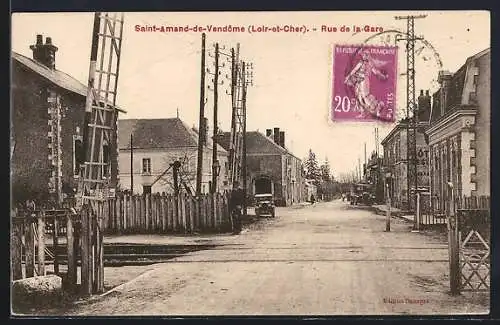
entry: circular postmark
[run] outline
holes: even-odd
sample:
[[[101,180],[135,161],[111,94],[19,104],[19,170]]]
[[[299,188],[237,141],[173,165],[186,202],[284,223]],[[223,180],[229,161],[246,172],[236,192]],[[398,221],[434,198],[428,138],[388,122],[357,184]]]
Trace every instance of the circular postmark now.
[[[400,60],[398,42],[409,38],[407,33],[396,29],[388,29],[374,34],[360,41],[351,43],[359,45],[345,45],[350,47],[348,58],[344,63],[342,74],[344,81],[342,85],[344,93],[350,98],[357,113],[356,119],[363,120],[377,120],[391,122],[408,117],[407,104],[401,105],[396,103],[407,102],[404,98],[397,98],[400,91],[403,84],[407,86],[407,82],[400,83],[401,79],[408,78],[406,63],[408,59],[408,46],[404,46],[407,60]],[[438,71],[442,69],[442,62],[439,54],[431,43],[423,38],[417,38],[413,45],[414,64],[422,74],[427,73],[428,85],[432,90],[436,90],[440,87],[437,79]],[[352,33],[351,39],[362,34],[358,33]],[[428,78],[430,73],[432,77]]]

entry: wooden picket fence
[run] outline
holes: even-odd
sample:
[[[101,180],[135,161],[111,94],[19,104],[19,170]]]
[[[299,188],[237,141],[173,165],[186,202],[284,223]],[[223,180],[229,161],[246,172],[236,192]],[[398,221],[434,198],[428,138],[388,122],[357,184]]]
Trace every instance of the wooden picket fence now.
[[[491,205],[491,200],[490,196],[461,196],[463,197],[459,197],[455,198],[455,205],[456,209],[477,209],[486,210],[490,211]]]
[[[29,277],[46,275],[48,263],[53,265],[53,273],[60,275],[62,270],[60,268],[61,264],[65,264],[66,286],[70,288],[76,286],[77,278],[77,261],[79,241],[78,232],[79,225],[78,216],[72,213],[68,210],[52,210],[23,210],[25,211],[16,210],[12,211],[11,220],[11,270],[12,280],[16,280]],[[60,261],[57,255],[58,247],[65,247],[66,255],[66,261]],[[46,246],[50,242],[50,249]]]
[[[114,198],[109,198],[104,205],[105,212],[103,213],[104,219],[102,223],[103,231],[108,234],[121,233],[135,234],[172,233],[222,232],[231,230],[231,222],[227,194],[220,193],[212,194],[207,194],[197,197],[182,193],[178,196],[163,193],[159,194],[133,195],[121,193],[117,193]]]

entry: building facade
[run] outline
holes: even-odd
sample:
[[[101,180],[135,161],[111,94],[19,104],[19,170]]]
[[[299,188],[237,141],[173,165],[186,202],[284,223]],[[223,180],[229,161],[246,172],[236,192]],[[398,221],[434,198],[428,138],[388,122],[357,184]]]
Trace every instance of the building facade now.
[[[12,51],[12,80],[11,89],[12,93],[11,110],[11,174],[12,198],[14,203],[21,203],[30,200],[44,204],[51,201],[55,203],[62,198],[75,195],[79,174],[76,158],[79,153],[75,150],[83,134],[87,87],[76,79],[56,69],[55,59],[58,49],[52,42],[51,38],[47,37],[44,44],[42,35],[37,35],[36,43],[30,47],[34,56],[30,58]],[[111,186],[116,187],[118,171],[116,137],[116,133],[109,147],[111,151],[109,163],[104,167],[111,180]],[[86,61],[78,64],[88,64]]]
[[[190,127],[177,117],[167,119],[124,119],[118,121],[119,145],[120,190],[133,191],[134,194],[155,193],[174,193],[174,180],[173,169],[169,166],[177,160],[181,163],[178,175],[179,190],[194,194],[196,189],[198,146],[198,131]],[[208,137],[203,147],[202,182],[201,193],[209,193],[212,182],[212,141]],[[217,179],[217,191],[222,192],[228,189],[228,153],[222,147],[218,145],[218,161],[220,166],[219,175]]]
[[[286,206],[305,201],[304,190],[305,185],[303,176],[301,159],[298,158],[285,148],[285,133],[277,128],[272,129],[267,129],[265,135],[257,131],[247,132],[246,136],[247,160],[247,194],[251,199],[256,192],[258,185],[261,179],[266,179],[271,182],[276,204],[282,206]],[[229,150],[229,145],[230,133],[227,132],[220,136],[220,144],[227,150]]]
[[[381,168],[383,165],[383,158],[377,156],[377,152],[373,152],[364,167],[364,178],[366,183],[373,185],[373,193],[375,197],[376,202],[384,202],[384,182],[383,173],[381,172]]]
[[[383,164],[387,173],[389,173],[391,177],[387,179],[388,185],[384,190],[388,190],[391,198],[391,203],[394,207],[405,210],[409,210],[413,208],[413,199],[411,191],[413,184],[409,184],[408,171],[408,161],[412,162],[414,157],[407,157],[407,136],[408,130],[406,121],[400,121],[383,140],[381,143],[384,149]],[[418,188],[429,187],[429,172],[428,167],[429,151],[424,134],[421,132],[417,132],[416,142],[417,148],[417,168]],[[387,191],[383,196],[387,197]],[[427,125],[422,122],[422,126]]]
[[[435,210],[444,212],[451,193],[448,184],[453,184],[453,195],[462,196],[490,195],[490,95],[490,75],[491,65],[490,48],[468,58],[463,66],[454,74],[444,71],[439,72],[440,89],[434,94],[433,99],[431,122],[426,132],[429,139],[430,153],[430,172],[432,203]]]

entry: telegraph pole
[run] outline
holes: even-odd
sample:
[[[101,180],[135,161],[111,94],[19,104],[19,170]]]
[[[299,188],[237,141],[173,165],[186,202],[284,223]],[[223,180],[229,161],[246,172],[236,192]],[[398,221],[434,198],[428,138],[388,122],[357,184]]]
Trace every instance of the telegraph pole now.
[[[386,220],[386,232],[390,232],[391,226],[391,199],[389,190],[390,188],[386,178],[386,185],[385,183],[387,194],[387,201]]]
[[[243,216],[247,216],[247,173],[246,142],[246,104],[247,84],[246,63],[242,61],[242,75],[243,79],[242,98],[243,121],[242,130],[243,135],[242,142],[242,173],[243,183],[242,187],[245,194],[243,205]]]
[[[423,39],[422,37],[416,37],[414,31],[414,20],[427,17],[425,15],[412,15],[408,16],[395,16],[396,20],[407,20],[407,32],[405,37],[396,37],[396,41],[406,40],[407,58],[407,105],[406,109],[407,125],[407,160],[407,197],[408,205],[410,205],[411,197],[410,191],[412,183],[413,183],[415,190],[415,209],[417,205],[416,203],[417,197],[416,192],[418,188],[417,173],[417,165],[416,152],[417,136],[416,132],[418,124],[418,109],[415,104],[415,41]],[[417,217],[415,214],[415,224],[417,221]],[[410,118],[410,111],[412,114],[412,118]]]
[[[367,164],[367,156],[366,141],[364,144],[364,167],[366,170]]]
[[[206,135],[205,131],[206,129],[204,121],[205,92],[205,39],[206,37],[204,32],[202,35],[201,64],[201,71],[200,94],[199,128],[198,135],[198,146],[197,167],[196,190],[196,194],[198,197],[201,195],[201,191],[203,159],[203,153],[204,139]]]
[[[237,84],[237,60],[234,48],[231,48],[231,87],[230,91],[231,97],[231,112],[232,110],[231,119],[231,126],[230,137],[233,136],[236,123],[235,107],[236,105],[236,92],[235,92]],[[233,163],[234,149],[235,151],[234,144],[234,140],[230,138],[229,150],[229,155],[228,164],[230,169],[232,170]],[[232,181],[230,181],[231,187],[233,187]]]
[[[174,192],[174,193],[176,197],[179,195],[179,169],[181,166],[181,165],[180,161],[176,160],[175,162],[171,164],[173,171]]]
[[[234,188],[235,181],[239,180],[238,175],[238,167],[241,162],[239,160],[239,149],[240,151],[238,136],[240,132],[241,120],[239,117],[240,105],[241,104],[240,99],[241,94],[240,90],[241,86],[240,77],[241,77],[240,70],[239,53],[241,44],[237,43],[236,50],[232,49],[231,54],[231,66],[232,70],[231,79],[231,100],[232,106],[231,123],[229,159],[230,181],[231,188]]]
[[[212,157],[212,186],[211,193],[217,193],[217,175],[218,171],[217,146],[218,124],[218,87],[219,65],[219,45],[217,42],[215,45],[215,73],[213,81],[214,87],[214,100],[213,123],[213,137],[212,144],[213,148]]]
[[[377,169],[376,188],[376,198],[377,202],[380,198],[379,193],[380,178],[383,176],[382,173],[380,164],[379,153],[379,136],[378,127],[376,127],[375,130],[375,145],[376,151],[375,149]],[[382,187],[382,197],[381,199],[383,200],[384,187],[383,189]]]
[[[360,159],[358,156],[358,160],[359,176],[359,180],[361,183],[362,179],[362,172]]]

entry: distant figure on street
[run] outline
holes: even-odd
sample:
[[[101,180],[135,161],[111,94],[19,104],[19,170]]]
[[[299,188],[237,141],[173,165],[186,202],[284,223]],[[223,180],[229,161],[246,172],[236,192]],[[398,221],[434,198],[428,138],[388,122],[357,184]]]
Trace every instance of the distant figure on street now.
[[[235,182],[234,187],[230,194],[229,206],[233,225],[233,233],[238,235],[241,231],[241,222],[242,208],[244,204],[245,198],[245,193],[239,184],[239,182]]]
[[[313,205],[315,202],[315,198],[313,194],[311,194],[311,196],[310,200]]]
[[[342,193],[341,197],[343,202],[344,202],[346,198],[346,194],[344,193]]]

